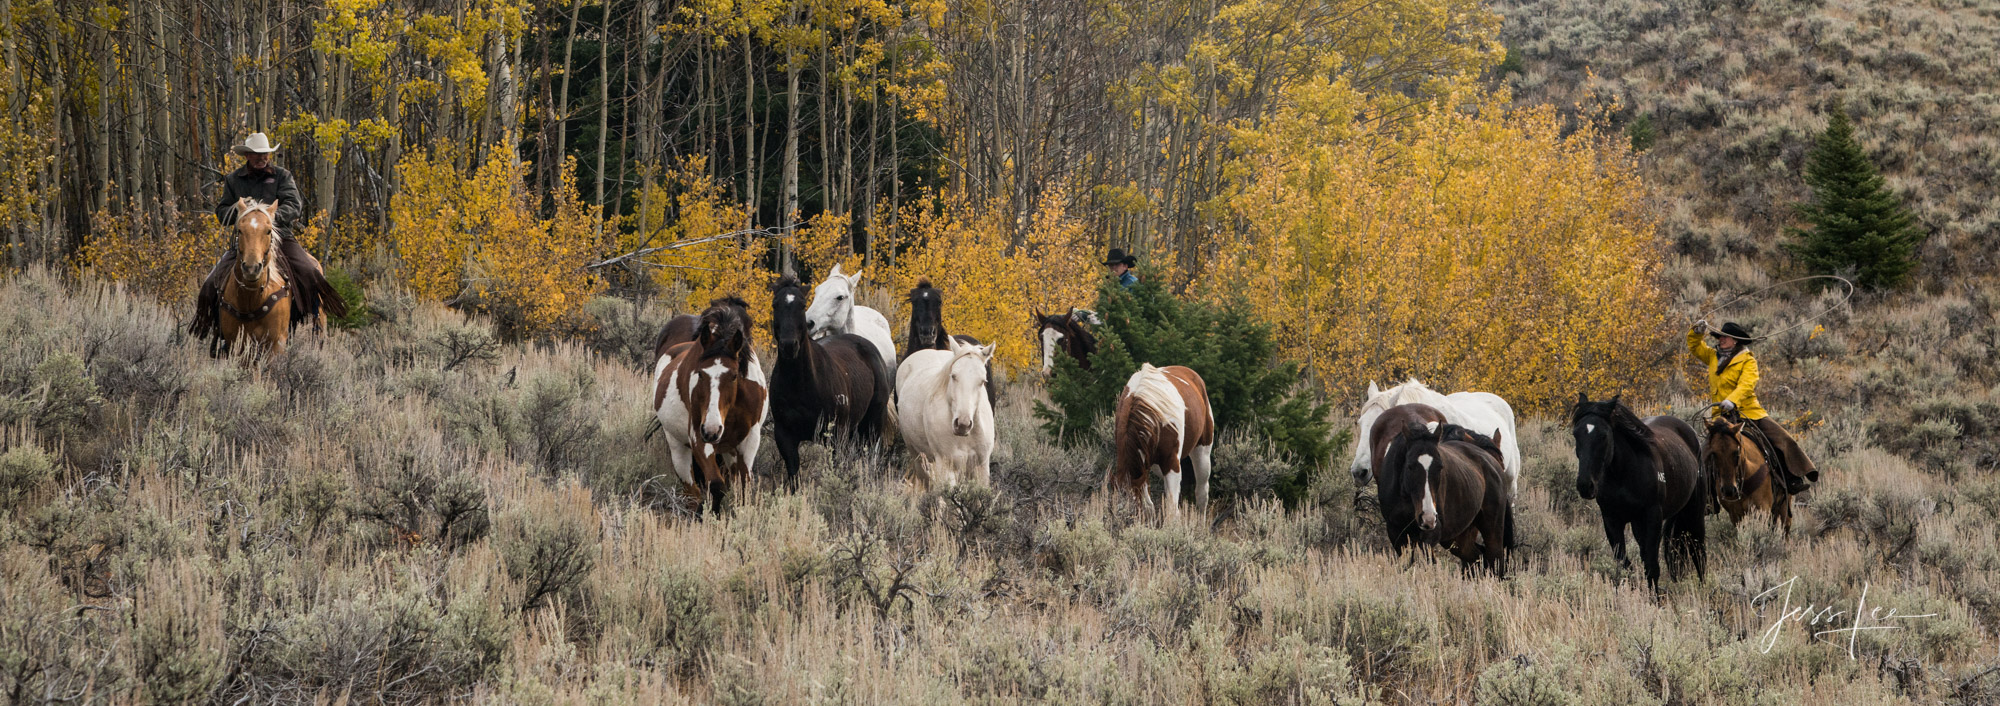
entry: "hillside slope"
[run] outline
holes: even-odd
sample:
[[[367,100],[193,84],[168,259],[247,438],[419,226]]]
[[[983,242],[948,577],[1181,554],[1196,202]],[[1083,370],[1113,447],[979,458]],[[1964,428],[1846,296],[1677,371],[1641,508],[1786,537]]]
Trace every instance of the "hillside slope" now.
[[[1679,251],[1697,263],[1713,263],[1733,254],[1773,257],[1784,226],[1794,222],[1789,205],[1807,196],[1800,169],[1812,136],[1825,126],[1824,108],[1841,100],[1853,116],[1863,143],[1929,232],[1919,277],[1938,282],[1992,271],[2000,258],[2000,102],[2000,4],[1982,0],[1499,0],[1494,6],[1505,18],[1501,36],[1521,72],[1509,77],[1519,101],[1567,106],[1615,100],[1623,107],[1618,118],[1628,125],[1649,117],[1656,139],[1646,153],[1646,174],[1666,200],[1667,227]]]

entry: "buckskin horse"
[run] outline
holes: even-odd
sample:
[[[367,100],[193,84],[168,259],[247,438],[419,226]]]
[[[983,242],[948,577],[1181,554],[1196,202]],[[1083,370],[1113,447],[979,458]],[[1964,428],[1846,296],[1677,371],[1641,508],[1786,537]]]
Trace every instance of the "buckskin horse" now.
[[[826,429],[831,428],[836,436],[861,443],[879,441],[887,417],[891,382],[877,348],[866,338],[852,334],[834,334],[818,341],[810,338],[804,290],[797,278],[787,275],[774,284],[772,329],[778,354],[771,376],[771,400],[774,440],[786,468],[788,486],[796,488],[800,443],[819,440]]]
[[[1083,370],[1091,370],[1090,358],[1097,350],[1097,339],[1085,328],[1083,324],[1101,325],[1101,321],[1094,312],[1073,307],[1065,315],[1045,315],[1038,311],[1033,313],[1042,354],[1042,374],[1051,374],[1055,365],[1055,356],[1058,349],[1073,358]]]
[[[1166,516],[1178,519],[1183,456],[1191,460],[1194,500],[1198,510],[1206,515],[1212,450],[1215,439],[1213,415],[1203,379],[1191,369],[1181,366],[1156,367],[1146,362],[1129,379],[1117,403],[1114,421],[1114,462],[1106,477],[1106,490],[1123,486],[1148,513],[1154,508],[1147,486],[1151,470],[1158,467],[1164,477]]]
[[[1482,561],[1486,569],[1504,578],[1507,551],[1511,533],[1511,502],[1498,441],[1459,426],[1432,422],[1407,428],[1395,438],[1378,475],[1394,481],[1391,493],[1402,503],[1416,506],[1416,524],[1427,541],[1443,546],[1457,556],[1468,571],[1474,561]]]
[[[1708,439],[1703,455],[1704,469],[1710,479],[1710,490],[1721,509],[1727,512],[1733,524],[1739,524],[1752,510],[1761,509],[1768,511],[1773,528],[1782,523],[1785,533],[1789,538],[1793,522],[1790,499],[1782,483],[1774,482],[1776,470],[1763,446],[1746,431],[1747,424],[1718,415],[1707,422]]]
[[[279,265],[279,233],[274,224],[275,205],[244,198],[236,206],[238,217],[236,222],[238,258],[224,282],[219,302],[219,326],[225,355],[243,348],[246,339],[260,351],[267,351],[274,357],[284,354],[291,325],[291,288]]]
[[[1655,416],[1641,420],[1617,398],[1595,403],[1580,393],[1571,418],[1578,466],[1577,489],[1581,498],[1597,500],[1607,538],[1622,566],[1632,567],[1625,548],[1626,526],[1630,526],[1641,551],[1649,587],[1659,591],[1660,551],[1664,533],[1670,571],[1680,558],[1692,562],[1699,578],[1705,576],[1705,534],[1706,484],[1698,459],[1699,441],[1692,426],[1674,416]]]

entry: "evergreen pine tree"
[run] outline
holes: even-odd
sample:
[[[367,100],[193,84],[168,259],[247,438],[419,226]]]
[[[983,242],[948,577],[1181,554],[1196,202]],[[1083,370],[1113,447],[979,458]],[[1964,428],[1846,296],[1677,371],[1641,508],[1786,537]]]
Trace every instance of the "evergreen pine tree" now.
[[[1297,363],[1281,361],[1270,325],[1259,323],[1242,304],[1218,305],[1182,301],[1148,279],[1128,289],[1107,278],[1101,285],[1096,311],[1105,323],[1096,329],[1100,344],[1087,371],[1067,356],[1058,356],[1048,392],[1054,407],[1037,402],[1035,411],[1049,435],[1071,441],[1091,441],[1086,433],[1100,417],[1111,415],[1124,386],[1143,361],[1159,366],[1186,365],[1203,377],[1219,432],[1246,431],[1267,440],[1297,463],[1298,475],[1280,482],[1279,495],[1290,505],[1303,493],[1314,471],[1324,467],[1339,442],[1328,419],[1329,405],[1317,402],[1300,384],[1301,372]]]
[[[1816,272],[1851,273],[1859,286],[1871,288],[1896,287],[1916,267],[1915,250],[1924,234],[1915,226],[1915,218],[1886,187],[1882,176],[1854,138],[1853,128],[1844,110],[1836,103],[1827,127],[1808,156],[1805,179],[1814,192],[1811,201],[1794,206],[1809,228],[1788,228],[1793,239],[1786,247],[1806,266]]]

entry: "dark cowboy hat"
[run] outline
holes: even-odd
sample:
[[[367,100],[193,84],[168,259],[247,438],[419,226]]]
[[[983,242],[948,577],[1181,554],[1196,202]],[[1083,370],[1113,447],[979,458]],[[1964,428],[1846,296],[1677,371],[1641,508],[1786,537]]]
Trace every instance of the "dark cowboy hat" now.
[[[1725,322],[1719,331],[1712,331],[1709,335],[1719,338],[1726,337],[1735,339],[1740,343],[1748,344],[1754,341],[1754,336],[1739,324],[1732,322]]]
[[[1135,255],[1126,254],[1121,248],[1111,248],[1106,259],[1102,264],[1105,266],[1109,266],[1117,264],[1124,264],[1129,267],[1136,266],[1137,258]]]

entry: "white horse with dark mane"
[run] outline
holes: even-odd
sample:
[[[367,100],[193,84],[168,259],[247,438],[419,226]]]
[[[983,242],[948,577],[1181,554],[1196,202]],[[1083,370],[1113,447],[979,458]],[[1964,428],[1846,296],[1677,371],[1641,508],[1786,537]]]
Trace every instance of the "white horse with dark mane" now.
[[[861,271],[845,276],[841,271],[840,265],[836,264],[825,278],[815,289],[806,317],[813,338],[842,333],[856,334],[866,339],[875,346],[884,363],[884,370],[892,380],[896,379],[898,363],[892,330],[886,317],[875,309],[857,304],[854,298],[855,289],[862,277]]]
[[[1365,442],[1375,421],[1386,411],[1398,405],[1416,403],[1428,405],[1441,411],[1448,422],[1500,440],[1504,469],[1509,485],[1509,498],[1518,493],[1518,480],[1521,464],[1515,418],[1511,405],[1497,395],[1483,392],[1460,392],[1444,396],[1412,378],[1401,384],[1383,391],[1373,380],[1369,384],[1367,398],[1357,419],[1356,443],[1351,470],[1358,486],[1373,481],[1370,446]]]
[[[928,349],[912,352],[897,372],[897,405],[901,436],[912,453],[916,474],[929,487],[941,480],[946,487],[955,486],[963,478],[990,487],[990,460],[996,439],[992,403],[987,391],[987,368],[995,346],[970,344],[947,336],[949,350]]]

